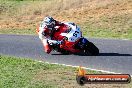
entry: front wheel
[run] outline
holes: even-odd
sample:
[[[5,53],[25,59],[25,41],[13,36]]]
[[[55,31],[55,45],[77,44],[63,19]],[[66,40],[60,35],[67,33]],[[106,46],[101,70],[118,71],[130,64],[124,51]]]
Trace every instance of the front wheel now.
[[[84,52],[89,54],[93,56],[97,56],[99,54],[99,50],[92,42],[88,42],[84,51]]]

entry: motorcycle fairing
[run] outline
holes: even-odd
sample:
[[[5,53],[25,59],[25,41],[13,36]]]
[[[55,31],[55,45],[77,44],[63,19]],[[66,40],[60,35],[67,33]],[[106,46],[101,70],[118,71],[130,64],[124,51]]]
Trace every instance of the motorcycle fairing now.
[[[81,50],[75,49],[75,44],[78,42],[82,35],[81,34],[80,28],[75,25],[76,26],[72,26],[71,24],[72,29],[69,29],[69,27],[65,25],[58,27],[57,31],[52,35],[55,36],[51,39],[56,40],[60,40],[58,41],[64,40],[63,44],[59,46],[62,48],[66,50],[75,53],[73,52],[78,52]]]

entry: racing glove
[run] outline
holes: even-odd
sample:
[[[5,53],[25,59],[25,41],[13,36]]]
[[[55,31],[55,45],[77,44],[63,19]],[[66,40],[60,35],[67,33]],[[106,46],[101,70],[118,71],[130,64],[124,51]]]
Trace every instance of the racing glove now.
[[[49,45],[58,45],[62,44],[62,41],[50,40],[48,40]]]

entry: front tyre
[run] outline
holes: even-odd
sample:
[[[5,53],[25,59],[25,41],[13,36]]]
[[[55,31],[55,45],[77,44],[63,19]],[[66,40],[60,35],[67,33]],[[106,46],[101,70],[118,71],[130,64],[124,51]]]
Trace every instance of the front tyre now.
[[[88,54],[89,54],[93,56],[97,56],[99,54],[99,50],[92,42],[88,42],[85,49],[85,53]]]

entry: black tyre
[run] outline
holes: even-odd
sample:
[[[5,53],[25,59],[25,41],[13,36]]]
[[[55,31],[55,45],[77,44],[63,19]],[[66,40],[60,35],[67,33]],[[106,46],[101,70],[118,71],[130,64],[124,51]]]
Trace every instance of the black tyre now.
[[[93,56],[97,56],[99,54],[99,50],[92,42],[88,42],[86,46],[85,53],[88,54],[89,54]]]

